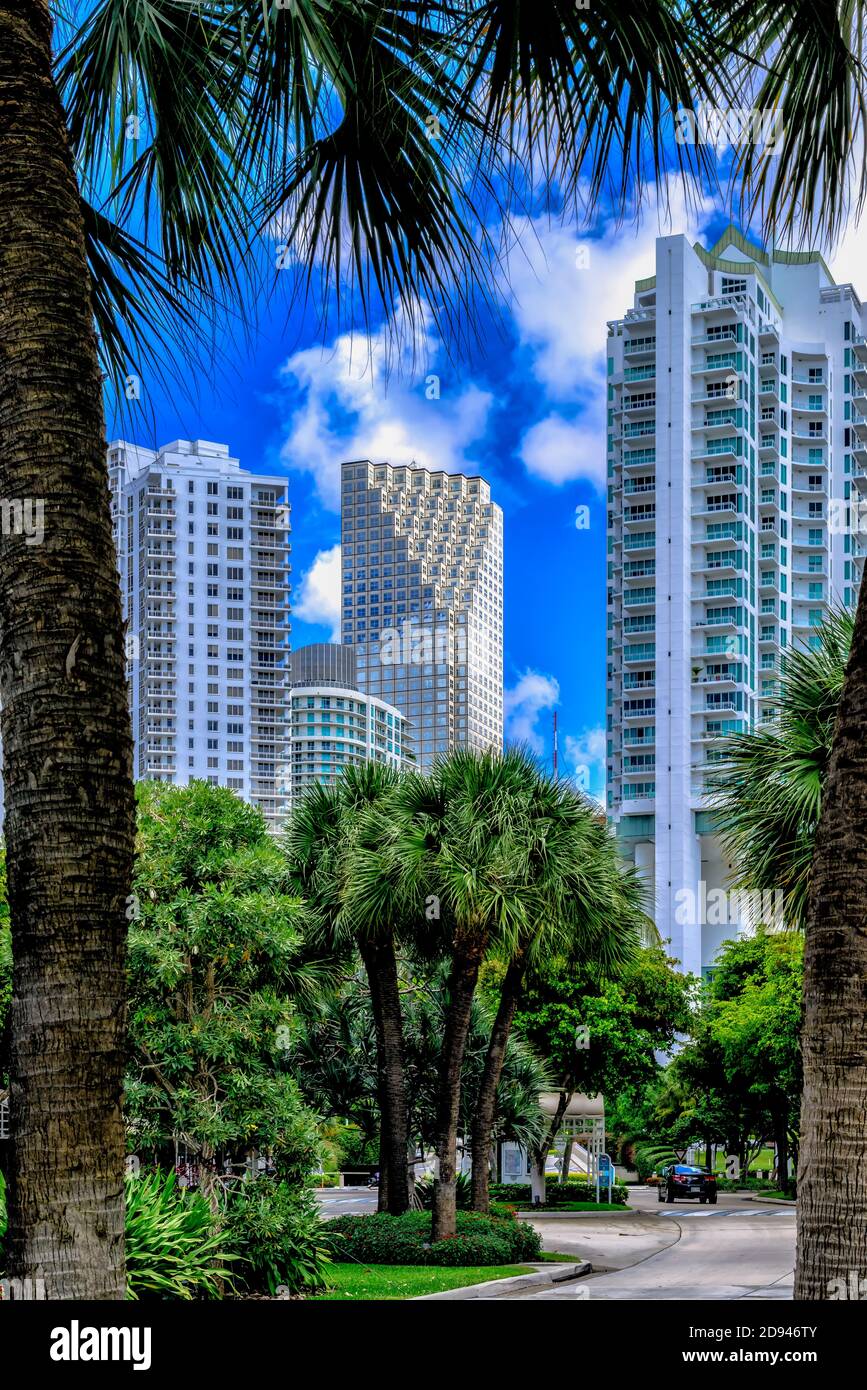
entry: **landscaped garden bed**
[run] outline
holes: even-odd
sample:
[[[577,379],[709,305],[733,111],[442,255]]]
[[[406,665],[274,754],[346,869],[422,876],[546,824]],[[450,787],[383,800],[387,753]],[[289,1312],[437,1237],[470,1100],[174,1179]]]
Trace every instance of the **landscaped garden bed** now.
[[[462,1211],[457,1212],[456,1236],[435,1242],[431,1241],[431,1216],[427,1211],[412,1211],[396,1217],[384,1213],[339,1216],[324,1223],[325,1242],[335,1262],[357,1261],[364,1264],[397,1266],[480,1267],[500,1266],[539,1259],[542,1239],[531,1226],[516,1219],[513,1213],[489,1216],[474,1212]]]

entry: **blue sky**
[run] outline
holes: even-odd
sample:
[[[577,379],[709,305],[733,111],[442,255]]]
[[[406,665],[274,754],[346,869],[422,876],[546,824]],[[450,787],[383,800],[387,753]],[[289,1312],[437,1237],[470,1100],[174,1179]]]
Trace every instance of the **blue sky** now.
[[[689,210],[674,187],[667,214],[661,217],[651,188],[640,219],[617,225],[601,214],[588,230],[540,219],[519,224],[520,242],[497,289],[503,304],[503,329],[489,332],[469,362],[452,361],[432,330],[421,330],[386,371],[388,336],[382,326],[354,337],[326,330],[299,309],[289,315],[279,293],[261,311],[252,341],[227,350],[213,376],[198,376],[191,401],[144,378],[140,414],[121,425],[109,418],[109,430],[151,447],[182,437],[225,441],[245,468],[287,477],[292,511],[293,646],[330,638],[337,630],[339,595],[339,465],[344,458],[365,457],[482,473],[504,511],[506,737],[526,739],[549,760],[553,709],[558,708],[562,770],[589,767],[591,792],[602,793],[604,775],[605,611],[604,343],[606,319],[621,316],[632,303],[633,281],[654,272],[654,240],[659,233],[681,232],[710,244],[729,221],[717,205],[699,196]],[[858,280],[865,246],[854,230],[844,238],[836,258],[838,278]],[[590,528],[576,529],[576,507],[589,506]],[[439,377],[439,399],[428,399],[429,376]]]

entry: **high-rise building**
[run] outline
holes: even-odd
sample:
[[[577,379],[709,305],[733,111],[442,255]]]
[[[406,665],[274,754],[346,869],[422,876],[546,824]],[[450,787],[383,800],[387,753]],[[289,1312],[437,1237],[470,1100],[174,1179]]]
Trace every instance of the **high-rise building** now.
[[[851,284],[837,285],[818,252],[786,253],[759,248],[732,227],[709,251],[679,235],[657,239],[655,275],[636,284],[633,307],[607,327],[608,587],[607,808],[625,853],[644,869],[654,894],[658,926],[685,970],[709,969],[722,941],[766,913],[766,905],[726,896],[731,868],[716,836],[706,796],[707,771],[722,735],[773,721],[781,661],[792,646],[811,645],[829,604],[854,604],[866,549],[854,519],[867,489],[867,314]]]
[[[342,641],[355,649],[359,686],[369,694],[399,709],[409,718],[418,766],[426,768],[435,755],[463,745],[479,749],[503,746],[503,512],[491,499],[489,483],[479,477],[357,460],[342,466]]]
[[[350,646],[322,643],[299,648],[292,655],[290,746],[292,805],[313,783],[333,783],[344,767],[369,761],[382,763],[399,770],[415,765],[408,722],[400,711],[381,700],[360,691],[357,686],[355,649]]]
[[[281,823],[287,807],[286,777],[289,623],[289,514],[283,479],[246,472],[224,444],[179,440],[153,451],[118,440],[110,443],[108,454],[114,530],[127,632],[127,655],[137,778],[185,784],[195,778],[235,789],[243,798],[260,807],[272,825]]]

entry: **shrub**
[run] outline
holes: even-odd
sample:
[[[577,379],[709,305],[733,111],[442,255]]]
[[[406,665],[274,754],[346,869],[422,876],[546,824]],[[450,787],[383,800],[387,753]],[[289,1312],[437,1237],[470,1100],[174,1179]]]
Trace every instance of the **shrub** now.
[[[430,1216],[424,1212],[408,1212],[398,1217],[383,1213],[338,1217],[326,1222],[328,1244],[333,1257],[338,1260],[350,1259],[369,1264],[396,1265],[459,1266],[463,1265],[492,1266],[537,1259],[541,1249],[541,1240],[535,1229],[513,1217],[491,1216],[469,1212],[458,1212],[455,1237],[434,1243],[430,1242]]]
[[[327,1252],[316,1200],[310,1191],[266,1178],[240,1183],[227,1200],[225,1215],[226,1231],[232,1249],[240,1261],[239,1275],[247,1289],[274,1294],[280,1285],[291,1291],[324,1287],[327,1282],[326,1273],[331,1262]]]
[[[131,1299],[158,1297],[189,1300],[197,1296],[220,1298],[223,1283],[231,1283],[228,1267],[233,1258],[225,1236],[206,1198],[198,1190],[178,1189],[174,1173],[151,1172],[128,1177],[126,1183],[126,1243],[127,1297]]]
[[[548,1182],[546,1186],[546,1207],[556,1207],[567,1203],[582,1202],[596,1203],[596,1184],[578,1179],[570,1179],[566,1183]],[[532,1201],[530,1184],[493,1184],[490,1189],[491,1197],[500,1200],[515,1204],[520,1208],[530,1207]],[[627,1189],[625,1184],[617,1183],[612,1185],[611,1194],[611,1204],[626,1205]],[[600,1201],[608,1203],[608,1191],[607,1184],[600,1184]]]
[[[507,1184],[491,1183],[489,1187],[490,1200],[505,1201],[519,1206],[531,1202],[531,1189],[530,1184],[521,1183]]]

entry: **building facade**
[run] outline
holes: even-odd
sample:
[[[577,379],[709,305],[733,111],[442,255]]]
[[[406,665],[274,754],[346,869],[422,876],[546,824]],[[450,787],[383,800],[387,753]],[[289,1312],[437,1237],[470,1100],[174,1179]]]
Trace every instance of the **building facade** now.
[[[291,798],[293,806],[309,786],[318,783],[327,785],[333,783],[345,767],[375,761],[399,770],[414,765],[408,721],[396,707],[358,690],[354,647],[323,643],[300,648],[292,655],[290,740]]]
[[[112,513],[127,636],[127,665],[135,746],[135,778],[185,784],[195,778],[232,788],[262,810],[271,825],[280,825],[287,809],[289,598],[289,512],[282,479],[246,472],[224,444],[179,440],[153,451],[117,440],[108,449]]]
[[[867,496],[867,316],[852,285],[836,285],[819,254],[764,251],[731,228],[710,251],[678,235],[657,239],[655,275],[637,283],[632,308],[607,326],[608,589],[607,810],[626,854],[644,870],[653,894],[658,928],[685,971],[709,969],[721,943],[756,917],[733,898],[721,905],[731,870],[715,834],[706,796],[707,771],[722,735],[773,720],[780,663],[792,646],[816,644],[816,629],[831,604],[854,604],[863,567],[864,540],[857,523],[859,499]]]
[[[427,768],[435,756],[456,747],[503,747],[503,523],[501,510],[491,499],[489,484],[481,478],[357,460],[342,466],[342,639],[356,654],[358,684],[370,695],[398,709],[409,719],[418,766]]]

